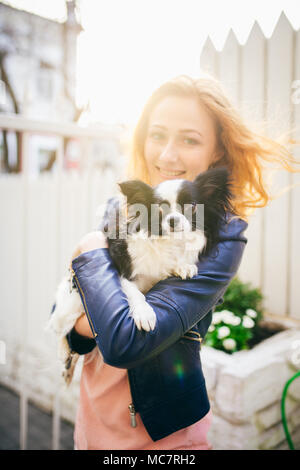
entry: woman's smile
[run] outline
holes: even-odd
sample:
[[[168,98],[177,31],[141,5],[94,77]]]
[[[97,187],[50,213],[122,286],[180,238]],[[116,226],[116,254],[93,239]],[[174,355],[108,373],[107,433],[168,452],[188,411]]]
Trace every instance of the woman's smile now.
[[[184,177],[185,172],[186,174],[185,170],[169,170],[156,166],[156,168],[160,174],[161,175],[167,179],[175,179],[179,177]]]

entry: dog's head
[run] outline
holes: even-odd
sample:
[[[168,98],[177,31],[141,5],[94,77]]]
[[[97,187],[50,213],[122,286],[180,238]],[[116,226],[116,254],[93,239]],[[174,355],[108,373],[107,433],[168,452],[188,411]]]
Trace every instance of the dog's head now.
[[[231,203],[232,195],[228,170],[224,168],[214,168],[200,174],[192,181],[177,179],[165,181],[154,187],[148,185],[138,180],[126,181],[118,184],[126,199],[128,235],[139,234],[148,237],[169,236],[178,238],[178,234],[202,230],[208,239],[213,240],[218,233],[220,224],[227,211],[234,213]]]

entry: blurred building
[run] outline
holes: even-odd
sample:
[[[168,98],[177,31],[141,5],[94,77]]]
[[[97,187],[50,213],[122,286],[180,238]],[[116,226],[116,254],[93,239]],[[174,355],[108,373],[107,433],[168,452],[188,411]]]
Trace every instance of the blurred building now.
[[[0,104],[0,111],[19,113],[31,118],[51,120],[76,120],[75,90],[76,64],[76,39],[82,28],[76,18],[74,1],[66,2],[67,10],[67,16],[66,21],[62,23],[49,19],[41,17],[35,14],[13,8],[2,3],[0,5],[0,65],[1,69],[0,78],[5,84],[5,99]]]
[[[77,38],[82,28],[77,18],[76,1],[66,1],[67,14],[64,23],[49,19],[0,3],[0,113],[14,113],[29,119],[56,122],[77,122],[82,115],[83,108],[79,108],[76,103]],[[36,176],[43,172],[55,171],[57,151],[59,141],[55,135],[34,135],[30,136],[29,173]],[[1,129],[0,134],[0,173],[17,173],[22,171],[23,165],[21,133]],[[100,140],[95,141],[91,147],[93,167],[103,168],[117,164],[120,151],[119,146],[119,136],[121,129],[111,129],[103,135],[103,126],[98,124]],[[87,158],[83,153],[79,139],[64,138],[64,170],[76,170],[85,166]]]

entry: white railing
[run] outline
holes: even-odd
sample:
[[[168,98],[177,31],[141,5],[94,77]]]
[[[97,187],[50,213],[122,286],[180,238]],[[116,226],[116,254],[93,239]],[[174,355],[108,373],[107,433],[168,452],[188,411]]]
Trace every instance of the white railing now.
[[[20,396],[20,449],[26,449],[28,430],[28,399],[32,399],[37,403],[53,411],[52,449],[58,449],[60,438],[60,415],[74,422],[78,388],[78,376],[68,392],[63,388],[56,358],[55,339],[44,331],[53,304],[55,289],[59,281],[65,272],[73,249],[83,234],[97,228],[101,214],[96,212],[116,191],[116,179],[121,176],[113,167],[103,170],[94,166],[90,154],[94,139],[112,142],[118,140],[118,133],[111,129],[85,129],[73,124],[34,121],[11,115],[0,115],[0,129],[22,132],[22,170],[20,174],[0,175],[0,218],[2,222],[0,234],[0,273],[2,306],[0,335],[1,345],[5,345],[5,363],[0,364],[1,382],[19,392]],[[57,142],[55,171],[34,177],[29,171],[30,143],[31,136],[36,135],[56,135]],[[63,137],[77,138],[82,145],[84,160],[83,171],[63,171]],[[123,157],[118,154],[118,161]]]
[[[296,128],[291,137],[300,141],[300,31],[294,30],[283,12],[271,37],[267,39],[256,21],[246,43],[242,46],[231,29],[222,51],[218,51],[209,36],[201,52],[201,69],[218,78],[241,113],[251,124],[266,120],[268,124],[267,132],[272,138]],[[300,220],[299,215],[300,193],[300,173],[290,174],[283,170],[276,174],[272,194],[290,185],[295,187],[272,202],[267,208],[258,210],[250,223],[247,231],[248,243],[239,273],[242,279],[250,282],[256,287],[260,287],[265,297],[265,306],[269,312],[276,315],[300,320],[300,291],[299,287],[300,271]],[[299,146],[295,151],[296,158],[300,161]]]

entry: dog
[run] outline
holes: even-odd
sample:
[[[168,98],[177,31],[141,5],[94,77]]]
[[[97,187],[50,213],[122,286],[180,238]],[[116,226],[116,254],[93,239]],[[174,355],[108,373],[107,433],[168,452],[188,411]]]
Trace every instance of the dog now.
[[[235,214],[232,204],[232,183],[227,169],[223,167],[210,169],[200,174],[192,181],[181,179],[167,180],[153,187],[139,180],[131,180],[118,183],[120,190],[117,210],[109,213],[102,230],[107,239],[109,253],[120,277],[121,286],[128,299],[129,311],[138,329],[148,331],[155,329],[156,317],[154,310],[146,301],[145,294],[158,282],[171,276],[177,276],[183,279],[191,278],[198,273],[197,262],[210,251],[217,241],[221,224],[225,219],[227,213]],[[59,356],[64,365],[63,377],[68,385],[71,381],[79,355],[70,351],[66,336],[84,310],[76,285],[72,276],[64,278],[58,287],[53,310],[48,327],[55,331],[59,339]]]

